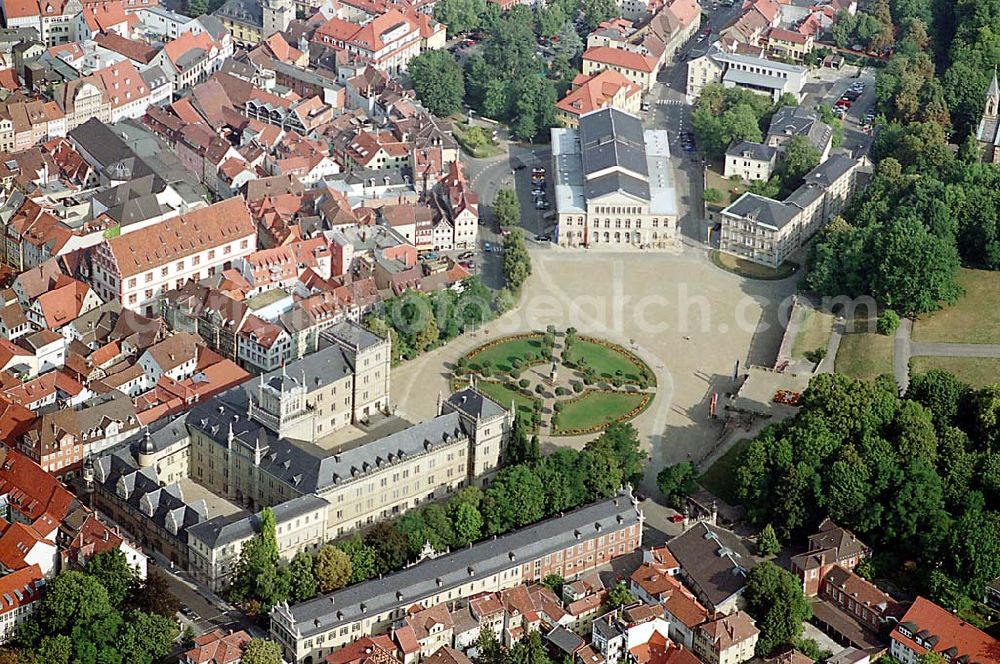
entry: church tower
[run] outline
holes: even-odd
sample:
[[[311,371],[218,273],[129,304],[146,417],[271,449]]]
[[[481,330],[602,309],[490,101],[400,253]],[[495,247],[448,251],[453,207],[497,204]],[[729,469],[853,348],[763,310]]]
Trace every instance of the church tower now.
[[[1000,85],[998,82],[997,70],[996,67],[989,87],[987,91],[984,112],[984,118],[996,120],[1000,114]]]
[[[294,9],[293,0],[261,0],[263,13],[262,40],[277,32],[282,32],[286,30],[294,16]]]
[[[987,162],[1000,163],[1000,84],[998,84],[997,69],[995,68],[994,73],[986,94],[983,117],[980,122],[976,133],[976,137],[983,152],[983,160]]]

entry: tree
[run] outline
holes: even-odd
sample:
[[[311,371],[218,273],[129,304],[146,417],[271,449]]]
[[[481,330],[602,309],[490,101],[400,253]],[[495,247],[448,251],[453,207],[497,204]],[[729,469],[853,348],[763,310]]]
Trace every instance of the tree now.
[[[636,487],[641,481],[647,456],[641,449],[637,431],[631,423],[613,423],[608,425],[599,437],[586,445],[585,449],[597,452],[602,451],[607,453],[615,460],[623,475],[623,479]]]
[[[350,557],[351,565],[351,583],[358,583],[373,578],[378,574],[377,563],[377,554],[374,548],[364,543],[359,537],[356,536],[335,545]]]
[[[128,562],[123,552],[117,549],[96,553],[85,565],[85,573],[89,576],[96,578],[107,591],[109,600],[112,606],[122,606],[138,583],[138,576],[135,569]]]
[[[552,5],[550,4],[536,10],[536,30],[540,36],[549,37],[557,34],[566,23],[566,16],[561,6],[557,4]]]
[[[540,633],[536,630],[530,630],[527,634],[514,644],[510,649],[504,661],[509,664],[552,664],[542,643]]]
[[[754,567],[748,575],[744,595],[748,605],[748,612],[757,617],[757,625],[760,632],[756,650],[758,656],[767,657],[780,645],[791,644],[802,632],[802,623],[811,616],[811,609],[803,593],[801,583],[795,575],[780,568],[770,561],[765,561]]]
[[[504,287],[497,291],[493,301],[493,305],[497,313],[498,314],[502,314],[512,309],[516,304],[516,300],[514,296],[508,288]]]
[[[807,138],[797,134],[788,143],[785,148],[784,155],[777,169],[777,173],[781,181],[783,192],[790,193],[801,185],[805,175],[819,164],[821,155],[819,150],[809,142]]]
[[[278,572],[278,557],[274,514],[269,507],[261,511],[260,524],[260,533],[254,536],[244,545],[236,564],[234,575],[230,590],[230,596],[237,602],[259,602],[263,611],[269,611],[272,606],[286,598],[288,594],[288,578]]]
[[[208,9],[208,5],[207,0],[187,0],[186,4],[185,13],[188,16],[192,18],[196,18],[206,13]]]
[[[542,584],[549,588],[557,597],[561,598],[565,580],[561,575],[555,574],[548,574],[542,580]]]
[[[110,603],[108,592],[97,578],[89,576],[81,572],[69,571],[58,575],[48,585],[46,596],[41,606],[40,620],[47,633],[68,633],[76,625],[87,625],[115,611]]]
[[[524,242],[523,235],[519,232],[511,232],[503,240],[504,255],[503,260],[504,273],[507,286],[512,292],[519,292],[521,286],[531,273],[531,261]]]
[[[505,664],[505,654],[499,641],[497,640],[495,632],[491,629],[481,629],[475,645],[476,655],[473,659],[475,664]]]
[[[118,643],[123,660],[130,663],[141,664],[152,664],[169,652],[179,633],[179,629],[174,619],[154,614],[133,611],[128,616]]]
[[[773,556],[780,552],[781,546],[772,524],[767,524],[759,534],[757,542],[757,548],[760,555],[765,556]]]
[[[444,507],[439,504],[431,504],[422,510],[422,515],[425,526],[425,538],[436,552],[442,553],[448,550],[455,539],[454,527]]]
[[[584,24],[588,32],[594,31],[600,23],[607,21],[619,15],[619,10],[617,5],[614,0],[582,0],[581,7],[583,14]]]
[[[722,193],[717,189],[709,187],[704,190],[703,195],[704,201],[707,203],[719,203],[722,199]]]
[[[453,547],[458,548],[464,547],[478,540],[482,536],[483,519],[478,509],[469,503],[460,503],[456,509],[453,520],[454,526],[454,534]]]
[[[513,465],[525,463],[534,463],[537,459],[537,450],[532,446],[530,437],[528,431],[528,426],[522,413],[516,413],[511,430],[507,450],[507,455],[508,463]]]
[[[583,53],[584,49],[584,45],[583,41],[571,22],[567,19],[555,36],[558,37],[558,41],[554,44],[553,49],[555,57],[567,61],[572,61]]]
[[[148,569],[146,579],[141,583],[133,587],[133,591],[127,607],[148,613],[154,613],[172,619],[180,608],[180,603],[176,596],[169,590],[169,583],[164,573],[155,567]]]
[[[609,611],[635,602],[635,597],[624,582],[620,582],[609,590],[605,603]]]
[[[402,568],[408,559],[408,543],[406,538],[392,523],[380,522],[373,527],[365,536],[363,541],[375,550],[378,573],[385,574]]]
[[[894,334],[898,328],[900,323],[900,317],[893,309],[885,309],[877,320],[876,327],[878,333],[886,336],[890,336]]]
[[[657,475],[656,482],[668,505],[676,509],[680,507],[685,496],[696,490],[697,471],[691,462],[686,461],[670,466],[664,467]]]
[[[459,111],[465,94],[465,84],[463,74],[456,61],[446,50],[428,50],[413,58],[407,66],[407,71],[413,82],[414,88],[420,101],[435,115],[444,117]]]
[[[280,664],[283,662],[281,649],[278,643],[265,639],[253,638],[245,647],[241,660],[242,664]]]
[[[520,204],[518,200],[516,192],[512,188],[504,187],[499,190],[493,204],[493,212],[502,228],[506,228],[520,225]]]
[[[294,556],[287,569],[288,573],[291,601],[296,602],[304,601],[313,597],[317,594],[318,590],[317,580],[314,574],[314,568],[315,562],[312,555],[307,551],[301,551]]]

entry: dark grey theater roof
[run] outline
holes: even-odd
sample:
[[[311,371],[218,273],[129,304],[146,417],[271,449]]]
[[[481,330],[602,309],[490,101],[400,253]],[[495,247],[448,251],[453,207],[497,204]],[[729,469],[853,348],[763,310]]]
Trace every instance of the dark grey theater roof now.
[[[621,172],[612,172],[587,181],[584,185],[585,194],[588,200],[595,199],[608,194],[618,192],[625,192],[645,201],[650,198],[650,192],[648,182],[631,176]]]
[[[580,116],[579,131],[584,175],[588,178],[594,173],[617,167],[644,177],[648,177],[643,129],[639,118],[614,108],[608,107]]]
[[[627,491],[612,499],[596,503],[491,540],[422,562],[380,579],[372,579],[288,608],[294,623],[304,639],[358,620],[363,617],[383,614],[468,583],[471,577],[486,578],[529,561],[533,561],[604,532],[609,532],[640,523],[640,514],[633,502],[631,493]],[[277,607],[276,612],[285,611],[285,607]]]
[[[473,417],[479,417],[486,420],[503,415],[507,413],[506,407],[491,399],[473,388],[466,388],[451,395],[447,400],[451,406]]]
[[[835,154],[808,173],[804,179],[806,184],[814,183],[824,187],[828,187],[845,175],[850,170],[855,166],[856,162],[855,160],[843,154]]]
[[[758,223],[779,229],[792,220],[799,211],[797,207],[768,198],[747,192],[724,210],[721,214],[745,218],[751,218]]]
[[[277,387],[283,382],[287,388],[294,384],[305,385],[307,392],[313,392],[321,386],[336,382],[352,373],[351,365],[342,349],[336,346],[328,346],[288,365],[284,368],[270,372],[245,383],[243,388],[246,393],[256,396],[260,383],[271,384]]]

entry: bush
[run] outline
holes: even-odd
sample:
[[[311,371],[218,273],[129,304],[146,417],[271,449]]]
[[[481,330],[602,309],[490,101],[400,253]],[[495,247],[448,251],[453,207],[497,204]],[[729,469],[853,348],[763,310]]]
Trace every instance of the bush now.
[[[886,309],[877,320],[876,328],[878,333],[887,336],[894,334],[900,325],[900,317],[893,309]]]
[[[544,386],[541,384],[539,384],[535,386],[535,392],[540,395],[545,393],[544,392]]]
[[[559,413],[563,408],[564,402],[558,401],[554,403],[553,408],[554,412]]]
[[[704,190],[703,196],[705,203],[717,203],[722,200],[722,194],[719,190],[712,188],[708,188]]]
[[[819,348],[814,350],[809,351],[804,354],[807,360],[815,364],[821,362],[825,357],[827,352],[826,348]]]
[[[555,395],[558,396],[564,396],[569,393],[568,392],[565,387],[559,386],[555,388]]]
[[[574,392],[580,394],[583,390],[583,384],[579,381],[571,381],[571,385]]]
[[[512,367],[520,369],[523,365],[523,360],[519,357],[514,357],[511,361]]]
[[[588,386],[593,385],[594,381],[594,377],[592,374],[588,373],[584,375],[583,380],[584,384]]]
[[[527,379],[522,378],[518,381],[518,385],[522,388],[526,388],[530,385],[530,381]]]

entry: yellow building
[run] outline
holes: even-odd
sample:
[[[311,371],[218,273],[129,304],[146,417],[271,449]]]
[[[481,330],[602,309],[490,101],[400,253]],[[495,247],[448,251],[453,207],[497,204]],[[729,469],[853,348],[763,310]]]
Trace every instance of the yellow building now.
[[[650,90],[657,77],[660,63],[656,58],[628,50],[601,46],[588,49],[583,55],[583,74],[590,76],[605,70],[612,70],[621,74],[644,91]]]
[[[641,89],[622,74],[614,70],[607,69],[592,75],[578,74],[573,81],[571,89],[564,98],[556,103],[557,111],[556,116],[562,126],[570,128],[578,128],[580,116],[595,110],[609,106],[634,115],[640,111]]]

